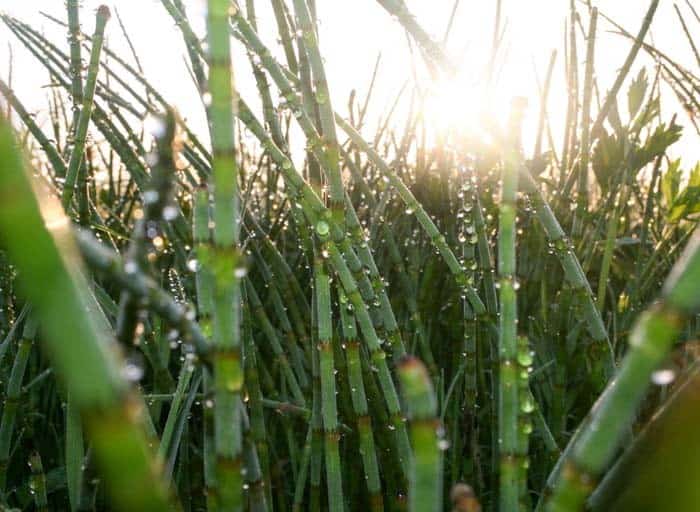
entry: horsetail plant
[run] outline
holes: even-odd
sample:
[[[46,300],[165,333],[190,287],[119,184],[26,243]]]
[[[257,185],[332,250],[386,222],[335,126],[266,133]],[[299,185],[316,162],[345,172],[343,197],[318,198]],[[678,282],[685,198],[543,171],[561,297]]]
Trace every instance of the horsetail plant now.
[[[71,92],[73,103],[73,110],[72,129],[76,130],[79,123],[80,113],[80,109],[83,102],[83,91],[82,68],[80,24],[79,17],[79,0],[68,0],[66,4],[70,47],[70,71],[72,79],[71,84]]]
[[[105,27],[111,16],[109,8],[101,5],[97,12],[95,29],[92,39],[92,47],[86,80],[82,96],[82,103],[74,136],[74,144],[68,164],[63,192],[61,198],[64,208],[69,208],[74,193],[80,167],[83,162],[83,155],[88,127],[92,111],[102,46],[104,38]],[[74,88],[78,88],[77,79],[74,77]],[[70,11],[74,10],[71,5]]]
[[[244,378],[241,356],[240,317],[240,283],[242,264],[237,249],[240,230],[240,212],[238,192],[238,176],[234,140],[231,56],[228,23],[232,7],[225,0],[210,0],[207,5],[208,42],[209,46],[208,61],[209,67],[208,88],[212,143],[213,223],[213,245],[203,265],[209,267],[213,278],[213,300],[212,337],[215,348],[214,373],[214,438],[216,453],[216,489],[219,506],[223,509],[241,510],[243,505],[243,486],[241,478],[241,460],[243,448],[242,422],[239,404]]]
[[[80,2],[68,1],[66,18],[41,13],[68,41],[55,45],[48,35],[4,12],[0,21],[49,75],[47,122],[8,74],[0,89],[19,142],[8,143],[9,128],[3,125],[0,221],[0,376],[4,401],[0,422],[0,509],[348,510],[559,510],[570,512],[625,502],[654,471],[620,472],[618,461],[636,460],[647,429],[695,373],[698,324],[690,290],[699,280],[691,255],[634,331],[631,347],[622,341],[686,245],[696,247],[698,169],[685,170],[667,151],[681,134],[659,93],[663,82],[685,103],[698,108],[699,77],[645,40],[658,0],[653,0],[637,37],[618,27],[599,9],[567,3],[564,131],[548,98],[555,95],[556,52],[552,52],[541,92],[534,155],[521,149],[517,107],[506,130],[489,113],[505,62],[506,8],[497,1],[491,53],[484,66],[481,129],[465,138],[461,126],[434,127],[422,76],[459,81],[448,35],[463,12],[454,1],[443,39],[433,38],[402,0],[378,0],[414,41],[426,67],[410,66],[410,77],[383,114],[372,111],[386,62],[378,58],[366,89],[354,88],[345,108],[330,85],[337,61],[322,43],[329,35],[317,20],[322,8],[315,0],[207,1],[205,34],[184,0],[162,0],[163,15],[173,20],[206,124],[203,134],[145,72],[124,21],[118,19],[130,56],[104,44],[104,35],[80,32]],[[633,45],[610,90],[595,53],[604,23],[612,23]],[[653,86],[643,69],[629,82],[627,117],[616,108],[642,49],[655,60]],[[247,50],[251,79],[234,84],[231,54]],[[28,152],[38,191],[29,190],[15,144]],[[692,41],[692,21],[678,5],[683,33]],[[93,58],[83,77],[79,55],[87,50]],[[616,459],[624,435],[632,448]],[[37,197],[50,217],[41,221]],[[646,393],[649,377],[660,386]],[[693,493],[678,493],[679,504]]]
[[[522,165],[520,155],[520,135],[525,106],[522,99],[517,99],[513,102],[509,128],[506,155],[503,161],[501,202],[499,210],[498,257],[498,269],[500,296],[499,337],[498,344],[499,362],[498,413],[499,423],[498,428],[499,468],[499,509],[504,512],[517,509],[519,500],[518,481],[518,428],[519,400],[517,355],[518,351],[517,334],[517,316],[516,299],[518,287],[516,277],[516,212],[518,185],[518,176]]]
[[[323,445],[328,497],[328,510],[338,512],[343,511],[343,495],[341,469],[339,454],[339,439],[336,396],[336,384],[335,379],[336,367],[334,360],[330,279],[328,273],[323,267],[324,263],[320,257],[314,261],[314,287],[318,333],[318,347],[321,411],[324,440]]]
[[[423,364],[415,358],[408,357],[399,364],[398,370],[410,422],[411,435],[413,452],[410,467],[409,508],[411,512],[437,510],[441,510],[442,481],[440,471],[441,450],[444,442],[441,438],[441,427],[437,418],[437,401],[427,372]]]
[[[587,424],[575,441],[572,452],[555,486],[554,493],[548,501],[547,510],[554,511],[576,510],[581,508],[591,491],[591,485],[601,473],[614,453],[645,391],[652,374],[667,355],[680,331],[683,320],[697,313],[700,306],[700,300],[695,290],[695,284],[700,276],[700,232],[696,231],[665,283],[660,301],[642,315],[630,333],[630,348],[621,365],[618,373],[603,393]]]
[[[79,409],[97,461],[104,472],[113,499],[123,508],[148,508],[152,510],[169,510],[169,498],[156,470],[139,419],[143,406],[137,398],[131,396],[119,373],[117,362],[108,351],[107,340],[92,319],[83,314],[85,305],[93,301],[75,262],[75,255],[71,261],[58,248],[73,251],[68,221],[55,201],[44,206],[43,219],[9,127],[4,121],[0,127],[0,152],[6,164],[0,183],[2,190],[14,190],[14,200],[6,199],[0,211],[0,228],[4,242],[20,264],[25,292],[33,299],[37,315],[45,327],[46,347],[66,382]],[[73,318],[77,325],[75,331],[65,335],[61,327],[64,318]],[[50,276],[53,281],[48,288],[46,280]]]

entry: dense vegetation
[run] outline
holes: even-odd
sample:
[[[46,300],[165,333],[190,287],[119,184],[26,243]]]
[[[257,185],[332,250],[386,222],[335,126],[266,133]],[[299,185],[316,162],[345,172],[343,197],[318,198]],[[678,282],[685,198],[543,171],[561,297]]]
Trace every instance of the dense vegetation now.
[[[182,0],[160,0],[185,42],[190,70],[206,111],[209,133],[196,133],[141,72],[137,55],[119,55],[103,44],[105,31],[117,30],[108,7],[98,9],[92,34],[82,33],[78,0],[66,1],[65,43],[52,42],[29,24],[2,13],[2,23],[50,74],[49,124],[41,127],[22,104],[23,93],[0,81],[7,109],[0,127],[0,373],[4,401],[0,421],[0,507],[4,510],[448,510],[689,510],[698,505],[698,374],[694,341],[700,326],[700,237],[694,230],[700,205],[700,166],[686,170],[666,153],[683,133],[673,114],[660,107],[661,84],[668,84],[693,118],[700,79],[644,40],[659,2],[652,0],[638,34],[627,34],[631,48],[612,85],[596,83],[594,38],[603,13],[571,3],[570,39],[565,57],[568,105],[562,142],[556,141],[546,107],[556,60],[554,54],[540,91],[535,149],[522,147],[523,100],[515,98],[506,127],[484,116],[480,135],[466,137],[458,131],[431,134],[417,93],[400,125],[388,114],[370,134],[369,97],[351,96],[346,112],[335,111],[315,28],[315,0],[271,0],[278,34],[258,34],[254,1],[208,0],[206,36],[195,35]],[[449,77],[455,67],[441,45],[426,33],[401,0],[378,0],[388,13],[386,23],[402,23],[432,73]],[[259,98],[251,105],[232,88],[233,71],[254,73]],[[690,3],[678,14],[690,42],[697,17]],[[250,62],[231,61],[232,44],[245,46]],[[653,57],[653,66],[630,73],[643,54]],[[502,24],[496,19],[493,54],[497,55]],[[264,42],[278,36],[281,59]]]

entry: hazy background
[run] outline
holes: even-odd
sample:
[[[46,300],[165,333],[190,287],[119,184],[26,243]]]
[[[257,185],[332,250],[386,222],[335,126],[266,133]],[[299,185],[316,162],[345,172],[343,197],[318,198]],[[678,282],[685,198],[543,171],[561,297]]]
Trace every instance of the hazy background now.
[[[381,53],[382,62],[375,94],[370,107],[371,119],[376,122],[406,80],[417,80],[424,85],[426,77],[421,64],[415,68],[405,33],[374,0],[317,0],[320,40],[336,110],[346,112],[347,97],[354,87],[361,97],[366,92],[376,57]],[[495,94],[498,116],[503,116],[511,96],[522,95],[530,98],[530,127],[538,110],[535,68],[542,79],[552,49],[558,49],[557,66],[549,106],[555,133],[563,120],[565,97],[563,91],[565,22],[570,2],[563,0],[503,0],[506,28],[499,85]],[[121,0],[104,2],[84,0],[81,21],[84,32],[93,33],[94,11],[103,2],[119,13],[138,53],[147,77],[195,126],[204,127],[204,115],[200,100],[186,70],[184,62],[185,51],[181,36],[158,0]],[[469,85],[477,82],[489,55],[496,1],[463,0],[460,4],[447,46],[461,65],[460,77],[454,84],[438,88],[431,103],[432,117],[464,115],[474,111],[475,94],[470,94]],[[12,52],[12,83],[20,99],[32,110],[40,112],[45,106],[47,73],[10,33],[6,26],[0,24],[0,73],[7,80],[11,46]],[[659,7],[648,39],[673,58],[697,71],[697,66],[670,1],[663,1]],[[38,14],[42,11],[65,20],[64,2],[55,0],[0,0],[0,9],[44,31],[54,42],[67,50],[66,31]],[[611,32],[612,26],[599,17],[596,65],[601,93],[609,88],[630,47],[630,41]],[[648,0],[600,0],[592,3],[635,35],[648,6]],[[454,1],[450,0],[407,0],[409,7],[436,38],[441,39]],[[666,120],[677,110],[679,121],[687,126],[684,139],[674,152],[683,152],[685,167],[700,157],[699,140],[685,114],[667,89],[662,104]],[[281,56],[276,29],[267,1],[257,0],[259,26],[264,42]],[[237,86],[245,98],[254,104],[253,82],[247,57],[236,42]],[[124,37],[114,16],[108,27],[108,45],[130,59]],[[185,4],[198,32],[203,35],[204,0],[186,0]],[[652,60],[641,51],[637,66],[645,64],[653,77]],[[585,57],[585,45],[579,41],[579,58],[582,64]],[[584,27],[588,22],[586,5],[580,4]],[[700,26],[689,17],[690,27],[697,30]],[[678,3],[688,13],[684,2]]]

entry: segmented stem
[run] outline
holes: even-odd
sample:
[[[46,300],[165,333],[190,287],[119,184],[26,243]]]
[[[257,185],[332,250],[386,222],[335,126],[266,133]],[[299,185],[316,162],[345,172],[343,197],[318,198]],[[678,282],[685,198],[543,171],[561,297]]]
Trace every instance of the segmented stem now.
[[[79,114],[78,124],[75,130],[75,138],[67,169],[64,187],[61,198],[62,206],[68,211],[74,193],[79,171],[82,164],[89,122],[91,118],[99,68],[99,62],[104,36],[105,27],[110,17],[110,9],[105,5],[99,7],[97,13],[95,31],[92,37],[92,46],[86,80],[82,98],[82,107]]]
[[[500,471],[499,480],[499,509],[503,512],[518,510],[518,425],[519,405],[517,357],[516,258],[516,218],[518,178],[522,165],[522,159],[520,155],[520,133],[524,106],[521,99],[516,99],[513,103],[505,158],[503,162],[501,202],[499,209],[498,254],[498,273],[500,289],[500,308],[498,349],[500,362],[498,383],[498,446]]]
[[[242,463],[242,425],[239,404],[244,378],[241,359],[240,316],[240,274],[237,269],[242,268],[237,249],[241,221],[238,188],[238,173],[234,143],[232,66],[228,23],[234,7],[226,0],[208,0],[207,20],[209,50],[207,57],[209,68],[208,86],[211,102],[208,108],[212,139],[213,221],[213,245],[204,265],[209,267],[213,277],[213,343],[215,348],[214,373],[215,400],[214,405],[214,436],[217,459],[216,470],[217,495],[220,509],[235,511],[242,510],[243,496],[241,471]]]
[[[700,278],[700,231],[696,231],[664,284],[660,301],[642,314],[630,333],[628,351],[615,378],[611,381],[593,409],[590,419],[585,425],[581,433],[573,439],[573,448],[556,482],[553,495],[547,502],[546,510],[553,512],[580,510],[598,478],[618,448],[623,437],[648,386],[652,373],[664,360],[681,330],[685,320],[700,312],[700,296],[697,292],[696,284]]]

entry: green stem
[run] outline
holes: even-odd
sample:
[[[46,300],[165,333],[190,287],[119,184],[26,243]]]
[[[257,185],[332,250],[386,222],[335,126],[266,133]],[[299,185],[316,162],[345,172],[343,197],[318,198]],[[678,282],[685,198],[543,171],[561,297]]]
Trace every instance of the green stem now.
[[[411,470],[409,474],[409,510],[413,512],[434,511],[442,510],[442,464],[440,432],[441,428],[437,414],[437,400],[428,374],[423,364],[417,359],[410,357],[402,361],[398,368],[399,377],[401,381],[404,398],[406,402],[410,424],[412,448]]]
[[[241,221],[238,188],[238,172],[234,141],[231,50],[228,25],[232,7],[228,0],[208,0],[207,20],[209,51],[206,58],[209,68],[208,87],[211,100],[208,111],[212,138],[212,179],[214,203],[213,208],[213,246],[204,265],[211,269],[213,277],[213,341],[215,356],[213,367],[215,396],[214,409],[217,495],[220,509],[238,511],[243,507],[241,470],[242,460],[242,425],[239,404],[244,378],[241,359],[240,318],[240,264],[237,249]]]
[[[518,510],[518,424],[519,404],[516,361],[517,357],[516,258],[516,218],[518,178],[522,164],[520,153],[520,133],[524,106],[514,101],[511,114],[509,140],[503,165],[501,203],[499,209],[498,255],[498,273],[500,289],[500,305],[498,349],[500,362],[498,382],[498,446],[500,471],[499,484],[499,509],[503,512]]]
[[[164,486],[153,469],[153,461],[142,426],[143,404],[131,394],[125,382],[120,378],[119,365],[97,320],[85,314],[85,306],[94,300],[80,272],[68,220],[63,214],[59,205],[45,197],[41,202],[45,218],[40,215],[39,202],[32,189],[8,126],[4,122],[0,128],[0,155],[5,163],[5,172],[0,173],[0,189],[14,191],[0,205],[0,229],[7,248],[21,273],[25,293],[34,305],[43,329],[44,346],[57,372],[61,375],[81,414],[87,435],[92,444],[93,453],[115,505],[123,509],[171,510],[171,504]],[[65,330],[66,318],[71,319],[73,329]]]
[[[634,418],[634,414],[645,393],[652,374],[666,357],[685,322],[700,310],[700,297],[697,293],[696,284],[700,278],[700,231],[696,231],[664,284],[660,301],[642,314],[630,333],[629,349],[616,376],[599,399],[581,433],[572,440],[574,444],[556,483],[553,494],[547,502],[546,509],[552,512],[580,510],[591,491],[595,481],[605,469],[618,448],[625,432]]]
[[[61,198],[62,206],[68,211],[74,193],[79,171],[82,164],[89,122],[91,117],[99,67],[100,54],[104,38],[104,32],[106,24],[110,17],[109,8],[103,5],[97,11],[95,31],[93,35],[90,58],[83,96],[82,108],[79,115],[78,125],[75,130],[75,141],[68,165],[64,187]]]

